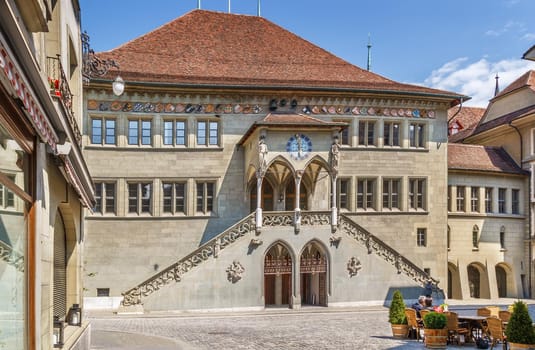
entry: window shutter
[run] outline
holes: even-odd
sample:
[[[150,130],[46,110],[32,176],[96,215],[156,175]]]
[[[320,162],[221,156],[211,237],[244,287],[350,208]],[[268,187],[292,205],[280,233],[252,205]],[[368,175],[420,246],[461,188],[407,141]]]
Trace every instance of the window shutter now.
[[[62,318],[66,315],[66,273],[66,242],[64,229],[62,221],[58,214],[55,225],[54,236],[54,258],[53,303],[53,315]]]

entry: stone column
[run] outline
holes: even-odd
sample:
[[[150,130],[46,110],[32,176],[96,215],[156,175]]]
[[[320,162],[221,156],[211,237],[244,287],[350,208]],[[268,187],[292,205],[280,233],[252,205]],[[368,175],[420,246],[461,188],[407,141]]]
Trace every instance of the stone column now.
[[[261,171],[257,171],[257,198],[256,219],[256,232],[258,235],[261,231],[262,227],[262,217],[263,219],[262,212],[261,201],[262,189],[262,185],[263,177]]]
[[[294,222],[294,229],[296,234],[299,233],[300,229],[301,218],[300,199],[300,185],[302,177],[302,173],[303,172],[299,171],[296,173],[295,186],[296,189],[295,194],[295,201]]]

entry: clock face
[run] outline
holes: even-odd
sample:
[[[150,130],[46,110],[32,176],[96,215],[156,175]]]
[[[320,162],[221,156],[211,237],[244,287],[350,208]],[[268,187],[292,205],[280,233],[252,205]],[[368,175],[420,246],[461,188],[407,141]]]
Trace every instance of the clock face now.
[[[290,157],[296,160],[301,160],[307,158],[312,150],[312,143],[310,139],[306,135],[300,134],[294,134],[288,141],[286,147],[287,152],[289,153]]]

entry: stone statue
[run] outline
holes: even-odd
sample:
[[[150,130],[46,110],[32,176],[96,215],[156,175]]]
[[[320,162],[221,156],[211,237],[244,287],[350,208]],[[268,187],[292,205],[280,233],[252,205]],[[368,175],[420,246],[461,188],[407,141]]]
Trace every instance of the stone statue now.
[[[340,148],[339,141],[338,137],[335,137],[331,147],[331,166],[333,170],[337,171],[338,169],[339,164]]]
[[[265,137],[261,136],[258,143],[259,164],[259,167],[261,171],[265,171],[267,167],[267,160],[268,148],[266,143],[265,142]]]

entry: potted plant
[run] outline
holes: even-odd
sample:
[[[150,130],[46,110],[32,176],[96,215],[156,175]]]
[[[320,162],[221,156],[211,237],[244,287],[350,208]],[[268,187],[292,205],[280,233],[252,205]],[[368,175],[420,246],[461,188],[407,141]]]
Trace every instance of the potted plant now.
[[[394,337],[403,338],[407,336],[408,332],[408,327],[407,320],[405,314],[405,310],[406,306],[402,295],[399,290],[395,290],[393,294],[392,300],[389,309],[389,321],[391,324],[393,335]]]
[[[512,313],[507,325],[505,332],[511,350],[516,349],[535,349],[535,331],[533,327],[532,320],[528,312],[527,305],[522,301],[519,300],[514,303]]]
[[[445,349],[447,344],[448,332],[446,327],[447,321],[445,313],[432,311],[426,314],[423,319],[424,324],[424,328],[425,342],[427,348],[440,349]]]

